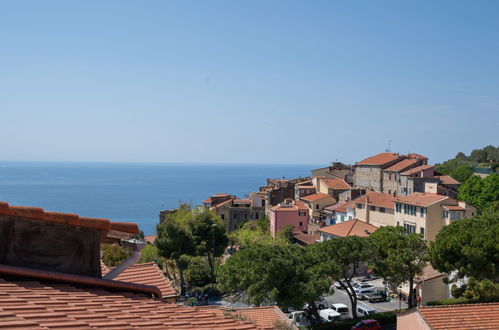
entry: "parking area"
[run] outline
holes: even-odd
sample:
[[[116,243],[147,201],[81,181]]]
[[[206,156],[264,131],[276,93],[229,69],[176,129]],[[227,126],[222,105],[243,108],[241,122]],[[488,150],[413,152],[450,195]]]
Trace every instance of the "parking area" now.
[[[393,298],[386,302],[369,303],[367,300],[359,300],[358,304],[364,305],[373,308],[378,312],[382,312],[398,310],[400,308],[404,309],[407,308],[407,304],[404,302],[394,298]],[[334,303],[342,303],[348,306],[350,312],[350,316],[352,316],[351,311],[351,305],[350,300],[345,290],[335,288],[335,291],[333,295],[329,295],[325,297],[326,301],[331,304]],[[371,284],[377,288],[382,288],[384,287],[382,278],[376,280],[367,282]]]

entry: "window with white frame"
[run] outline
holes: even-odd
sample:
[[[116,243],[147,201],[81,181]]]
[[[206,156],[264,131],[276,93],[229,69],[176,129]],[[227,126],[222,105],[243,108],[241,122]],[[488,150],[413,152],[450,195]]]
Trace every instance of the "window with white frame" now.
[[[406,233],[409,234],[415,233],[416,231],[416,227],[415,223],[409,222],[404,222],[404,228],[406,229]]]

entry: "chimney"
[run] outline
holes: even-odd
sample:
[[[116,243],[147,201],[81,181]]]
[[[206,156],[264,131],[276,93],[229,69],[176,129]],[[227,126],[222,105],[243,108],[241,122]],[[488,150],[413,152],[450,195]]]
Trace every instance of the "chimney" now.
[[[138,228],[136,224],[111,222],[106,219],[80,217],[74,214],[47,212],[40,208],[33,207],[11,206],[5,202],[0,202],[0,264],[31,268],[101,278],[100,261],[100,244],[103,240],[110,242],[128,238],[133,234],[138,234]]]

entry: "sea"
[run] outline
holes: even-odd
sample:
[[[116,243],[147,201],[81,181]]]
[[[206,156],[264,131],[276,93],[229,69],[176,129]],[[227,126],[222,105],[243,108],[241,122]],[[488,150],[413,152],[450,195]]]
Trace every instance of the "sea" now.
[[[12,205],[41,207],[48,211],[73,213],[88,217],[106,218],[112,221],[136,222],[146,235],[153,235],[158,222],[160,210],[176,208],[180,202],[186,202],[201,206],[203,200],[216,193],[228,193],[243,198],[266,184],[266,178],[293,178],[310,176],[310,170],[322,166],[318,165],[212,164],[134,163],[78,163],[30,162],[0,162],[0,201],[5,201]]]

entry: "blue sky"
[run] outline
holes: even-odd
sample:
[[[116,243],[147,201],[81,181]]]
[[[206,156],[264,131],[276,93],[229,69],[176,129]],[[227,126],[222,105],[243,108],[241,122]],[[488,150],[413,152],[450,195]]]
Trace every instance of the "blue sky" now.
[[[110,1],[87,1],[0,1],[0,76],[1,160],[175,162],[294,163],[319,164],[339,160],[350,163],[385,150],[390,139],[393,151],[425,153],[434,163],[450,158],[460,151],[469,153],[472,149],[499,143],[499,1]]]

